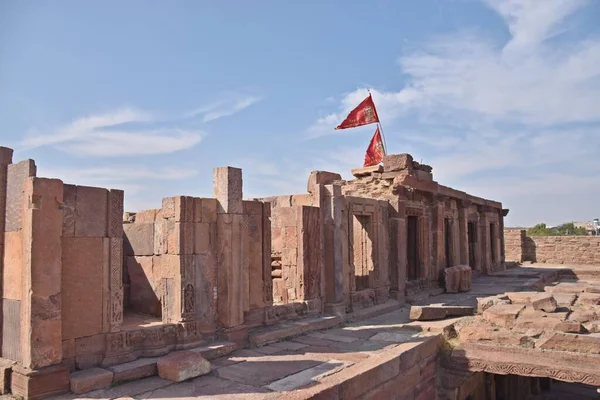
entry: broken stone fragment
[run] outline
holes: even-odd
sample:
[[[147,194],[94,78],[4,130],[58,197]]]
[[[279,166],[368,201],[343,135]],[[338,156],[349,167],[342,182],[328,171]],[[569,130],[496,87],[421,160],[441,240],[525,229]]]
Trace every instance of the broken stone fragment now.
[[[190,351],[181,351],[183,352],[172,353],[159,359],[157,363],[158,373],[161,378],[176,382],[180,382],[195,377],[208,374],[211,370],[210,362],[205,359],[198,353]]]
[[[483,312],[483,317],[490,323],[503,327],[511,327],[514,325],[515,321],[519,314],[525,307],[524,305],[514,304],[496,304]]]
[[[543,311],[548,313],[552,313],[556,311],[557,305],[556,301],[551,293],[541,293],[531,297],[531,304],[534,310],[539,311]]]
[[[486,310],[491,307],[497,304],[510,304],[510,302],[505,295],[498,295],[482,298],[477,298],[477,313],[482,314]]]
[[[447,317],[457,317],[473,315],[474,310],[473,307],[465,306],[411,306],[410,313],[410,319],[414,321],[426,321],[443,319]]]

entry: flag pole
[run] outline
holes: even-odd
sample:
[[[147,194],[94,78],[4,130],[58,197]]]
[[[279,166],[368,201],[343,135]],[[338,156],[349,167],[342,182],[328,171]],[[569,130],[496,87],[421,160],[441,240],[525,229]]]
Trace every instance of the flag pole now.
[[[386,141],[385,137],[381,123],[378,117],[378,121],[377,123],[379,127],[382,136],[384,147],[384,151],[386,156],[388,154],[388,150]],[[372,100],[372,96],[369,88],[367,89],[369,94]],[[374,105],[374,100],[373,103]]]

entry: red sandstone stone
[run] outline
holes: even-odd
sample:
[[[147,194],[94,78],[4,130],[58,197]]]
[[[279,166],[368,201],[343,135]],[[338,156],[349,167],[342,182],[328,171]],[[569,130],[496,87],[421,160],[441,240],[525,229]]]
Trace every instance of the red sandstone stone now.
[[[330,184],[337,180],[341,180],[342,179],[340,174],[324,171],[312,171],[309,177],[307,188],[308,193],[314,193],[319,185],[325,185]]]
[[[77,202],[75,218],[75,237],[106,237],[108,222],[107,218],[108,206],[108,190],[102,188],[77,186]]]
[[[71,373],[70,385],[71,391],[76,394],[86,393],[93,390],[102,389],[107,387],[112,383],[113,373],[107,370],[99,368],[93,368],[85,370]]]
[[[539,292],[534,292],[529,291],[525,292],[508,292],[504,294],[510,299],[511,303],[516,304],[527,304],[531,302],[531,298],[534,296],[539,294]]]
[[[198,353],[190,351],[184,351],[182,352],[172,353],[159,359],[157,363],[158,373],[161,378],[170,380],[175,382],[179,382],[199,376],[208,374],[211,370],[210,362],[205,359]]]
[[[489,308],[483,312],[483,317],[489,322],[495,325],[505,327],[509,327],[514,325],[516,319],[519,314],[526,306],[515,304],[498,304]]]
[[[499,304],[510,304],[510,302],[505,295],[500,295],[496,296],[492,296],[483,298],[477,298],[477,313],[482,314],[486,310],[494,305]]]
[[[531,297],[531,304],[534,310],[538,311],[541,310],[546,312],[551,313],[555,311],[557,307],[557,303],[552,294],[541,293],[535,295]]]
[[[600,293],[580,293],[578,297],[576,304],[589,305],[600,305]]]
[[[582,335],[556,332],[546,338],[542,339],[536,343],[536,348],[547,350],[565,351],[572,352],[583,353],[600,354],[600,335],[595,334]]]

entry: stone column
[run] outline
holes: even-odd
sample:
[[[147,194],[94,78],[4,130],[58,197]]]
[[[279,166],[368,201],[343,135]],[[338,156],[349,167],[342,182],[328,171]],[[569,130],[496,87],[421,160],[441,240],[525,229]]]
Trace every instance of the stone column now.
[[[445,249],[444,226],[444,207],[445,209],[444,199],[441,195],[434,198],[432,227],[433,231],[433,260],[434,264],[431,267],[430,277],[432,281],[438,281],[440,278],[440,273],[445,267]]]
[[[385,301],[389,298],[390,282],[390,262],[389,257],[390,253],[389,232],[389,202],[381,200],[378,207],[377,214],[377,223],[375,227],[378,231],[377,233],[378,247],[378,254],[377,258],[379,279],[379,284],[377,288],[378,300],[380,302]]]
[[[502,211],[499,217],[500,227],[500,235],[501,241],[500,245],[501,257],[502,268],[504,268],[506,259],[505,258],[505,248],[504,227],[504,217],[508,216],[509,210],[507,209],[502,209]]]
[[[248,301],[243,294],[248,292],[243,287],[244,264],[247,265],[243,245],[243,238],[247,233],[247,219],[243,216],[242,187],[242,169],[227,167],[214,168],[214,195],[218,201],[217,212],[217,252],[218,274],[218,323],[225,328],[235,327],[244,323],[244,306]]]
[[[390,268],[393,268],[390,275],[391,279],[390,284],[390,293],[391,297],[399,301],[404,302],[405,296],[407,257],[407,233],[406,220],[403,218],[392,218],[390,221]]]
[[[469,254],[468,231],[468,215],[470,203],[464,200],[459,202],[459,216],[458,220],[459,228],[459,237],[458,235],[459,249],[460,257],[459,264],[464,265],[469,265]]]
[[[478,211],[479,213],[479,231],[481,255],[480,259],[481,261],[481,271],[486,273],[490,271],[491,265],[491,252],[490,223],[489,218],[488,211],[486,207],[479,207]]]
[[[451,266],[456,266],[461,264],[462,254],[461,244],[462,240],[461,231],[460,220],[457,216],[453,216],[451,226],[452,231],[451,238]]]
[[[28,178],[24,185],[22,232],[23,232],[23,297],[21,314],[22,320],[22,365],[28,368],[36,369],[60,363],[62,359],[61,283],[62,257],[61,249],[63,184],[60,180],[40,178]]]
[[[344,295],[344,277],[343,254],[343,246],[348,246],[347,239],[344,244],[344,236],[342,232],[342,201],[344,200],[341,194],[341,187],[338,185],[324,185],[325,199],[324,204],[325,208],[324,230],[324,252],[325,256],[324,263],[326,287],[326,311],[338,314],[345,314]]]
[[[2,350],[1,345],[3,342],[2,334],[3,328],[2,326],[3,322],[3,300],[2,292],[4,276],[4,241],[5,223],[6,207],[7,185],[7,171],[8,165],[12,163],[13,150],[5,147],[0,147],[0,355],[2,355]]]

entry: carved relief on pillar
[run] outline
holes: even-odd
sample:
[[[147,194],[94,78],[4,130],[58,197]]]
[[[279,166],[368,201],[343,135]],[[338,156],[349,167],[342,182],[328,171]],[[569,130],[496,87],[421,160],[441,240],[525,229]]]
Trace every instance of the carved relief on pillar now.
[[[182,321],[188,321],[194,318],[195,312],[195,288],[196,274],[193,255],[180,255],[181,291],[181,317]]]

